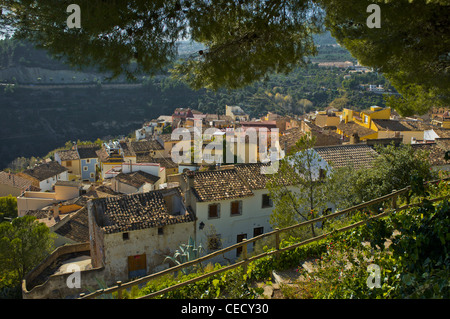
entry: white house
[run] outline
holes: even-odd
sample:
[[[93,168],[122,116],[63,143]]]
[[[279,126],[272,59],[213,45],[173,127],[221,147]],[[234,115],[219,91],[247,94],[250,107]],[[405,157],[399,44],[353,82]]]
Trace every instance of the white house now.
[[[187,172],[182,176],[181,183],[185,193],[186,206],[192,209],[197,219],[196,224],[196,243],[202,243],[203,247],[209,252],[227,247],[243,240],[271,231],[270,217],[273,208],[273,204],[269,196],[269,191],[265,188],[266,176],[261,173],[261,167],[265,165],[260,163],[242,164],[223,167],[219,170],[199,172]],[[223,255],[225,259],[232,260],[239,256],[239,252],[232,251]],[[217,262],[223,261],[222,257],[218,257]],[[247,248],[251,251],[253,244]]]
[[[52,191],[54,184],[58,181],[69,181],[68,168],[64,167],[57,162],[52,161],[50,162],[41,164],[31,169],[24,170],[24,171],[17,174],[20,176],[29,179],[32,183],[32,185],[39,188],[42,192],[47,191]]]
[[[111,179],[111,187],[114,191],[125,194],[144,193],[153,190],[158,189],[160,184],[160,177],[141,171],[133,171],[135,172],[124,173],[120,173]]]
[[[126,174],[139,171],[144,172],[150,174],[159,178],[158,184],[166,183],[166,171],[165,167],[162,167],[160,163],[133,163],[123,163],[118,166],[114,166],[104,173],[106,179],[114,178],[116,176],[121,173]]]
[[[166,190],[158,190],[140,194],[126,195],[121,197],[96,199],[88,202],[88,213],[90,248],[93,268],[104,266],[103,278],[109,286],[119,280],[125,281],[159,271],[163,268],[169,266],[165,260],[166,255],[171,255],[182,244],[187,242],[190,237],[194,237],[195,223],[195,218],[191,212],[187,210],[183,203],[180,191],[177,187]]]

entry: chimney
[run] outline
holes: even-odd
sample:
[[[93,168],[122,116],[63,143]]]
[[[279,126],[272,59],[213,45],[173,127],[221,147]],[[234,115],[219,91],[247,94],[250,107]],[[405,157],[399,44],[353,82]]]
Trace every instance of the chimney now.
[[[59,217],[59,205],[58,203],[54,203],[53,206],[53,216],[56,220],[57,217]]]
[[[356,133],[354,133],[350,138],[350,144],[358,144],[360,142],[359,135]]]
[[[185,195],[185,201],[186,207],[192,206],[193,204],[193,191],[195,175],[195,172],[190,170],[185,173],[186,175],[186,182],[184,191]]]

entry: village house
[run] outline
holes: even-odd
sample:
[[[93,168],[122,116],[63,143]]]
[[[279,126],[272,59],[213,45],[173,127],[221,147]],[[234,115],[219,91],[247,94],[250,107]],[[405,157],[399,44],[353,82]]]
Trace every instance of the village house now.
[[[365,144],[346,144],[344,145],[328,146],[318,147],[314,147],[314,151],[328,164],[330,168],[351,167],[355,169],[358,169],[371,167],[373,161],[379,154],[371,147]]]
[[[145,189],[149,189],[149,187],[158,187],[160,183],[165,183],[166,179],[166,172],[165,168],[158,163],[135,163],[129,162],[131,163],[122,163],[121,165],[113,167],[104,173],[104,181],[108,183],[114,182],[114,178],[120,174],[128,174],[140,171],[154,176],[154,178],[158,178],[157,182],[152,186],[146,186]],[[121,178],[125,181],[124,177]],[[137,178],[139,177],[135,176]]]
[[[423,140],[425,127],[419,127],[418,121],[406,120],[391,120],[391,108],[382,108],[378,106],[371,106],[369,110],[365,110],[358,112],[348,109],[343,110],[341,118],[341,122],[337,127],[337,133],[347,137],[357,134],[360,139],[361,140],[402,137],[405,144],[410,144],[415,140]]]
[[[178,164],[173,161],[170,157],[163,157],[155,158],[144,156],[139,159],[142,160],[137,162],[140,163],[155,163],[160,165],[160,167],[165,169],[166,177],[172,175],[177,174],[178,172]]]
[[[220,170],[187,172],[180,176],[180,183],[185,195],[186,206],[192,209],[197,219],[196,242],[201,244],[210,252],[227,247],[244,239],[253,237],[272,230],[269,220],[273,207],[268,190],[264,188],[267,176],[261,173],[261,168],[268,164],[254,163],[223,166]],[[233,251],[224,255],[225,260],[233,260],[241,253]],[[219,257],[218,261],[223,259]]]
[[[203,124],[210,127],[214,127],[220,129],[232,128],[235,126],[233,118],[230,116],[219,114],[205,114],[205,116],[203,119]]]
[[[26,212],[26,215],[33,216],[37,219],[37,222],[45,224],[54,235],[55,233],[54,244],[56,248],[67,244],[77,243],[75,240],[67,238],[68,232],[57,232],[63,227],[68,223],[72,217],[78,216],[77,221],[79,217],[78,214],[84,207],[73,203],[70,204],[54,203],[42,209],[34,210],[30,210]],[[86,235],[87,223],[85,225],[79,224],[78,229]],[[89,240],[89,238],[80,233],[77,239],[85,242]],[[76,225],[72,221],[71,226],[67,225],[69,228]],[[72,235],[78,235],[72,232]]]
[[[161,154],[157,157],[171,157],[172,153],[172,150],[175,145],[179,143],[182,143],[183,137],[181,136],[172,138],[172,134],[160,134],[155,136],[155,140],[161,145],[163,146],[163,150],[162,150],[157,154]],[[190,141],[186,141],[190,146],[194,139],[194,135],[191,128],[190,132],[191,136]]]
[[[38,165],[31,169],[28,169],[18,173],[18,175],[31,181],[33,186],[40,189],[43,192],[52,190],[55,183],[59,180],[68,181],[68,168],[64,167],[55,161],[49,162]]]
[[[249,121],[250,117],[244,112],[240,106],[230,106],[226,105],[225,114],[227,116],[231,117],[233,121],[239,121],[237,122],[245,121]]]
[[[443,111],[445,112],[439,113],[441,112],[437,113],[437,112],[432,114],[432,124],[433,124],[444,129],[450,129],[450,111],[448,110]]]
[[[133,149],[131,145],[131,141],[127,140],[121,140],[120,142],[119,140],[119,145],[122,151],[122,154],[124,162],[129,163],[136,163],[137,161],[137,156]]]
[[[141,194],[126,195],[119,198],[108,198],[93,200],[88,203],[88,218],[89,222],[91,261],[94,268],[100,267],[104,269],[104,279],[107,284],[114,283],[118,280],[126,281],[138,277],[155,272],[169,266],[164,262],[167,255],[173,254],[180,244],[187,242],[190,236],[195,238],[195,217],[184,205],[179,188],[173,188],[165,190],[156,190]]]
[[[158,124],[159,123],[155,120],[152,120],[152,121],[144,123],[140,129],[135,130],[135,140],[138,141],[142,139],[150,138],[154,133],[155,132],[155,128]]]
[[[77,150],[80,159],[81,179],[85,181],[95,182],[98,177],[97,174],[97,168],[99,165],[97,151],[100,150],[100,146],[96,145],[77,145]]]
[[[159,158],[164,157],[164,149],[163,144],[162,144],[156,140],[145,140],[141,141],[135,141],[130,143],[130,148],[134,154],[135,154],[136,158],[140,156],[149,156],[153,158]]]
[[[69,176],[69,180],[78,179],[81,175],[81,169],[80,158],[78,153],[76,149],[71,149],[69,150],[63,150],[55,152],[54,156],[56,161],[61,165],[67,168]]]
[[[124,173],[120,173],[113,177],[111,181],[111,188],[116,192],[125,194],[144,193],[152,190],[159,189],[160,177],[141,171],[133,171],[135,172]]]
[[[339,145],[345,142],[349,141],[349,138],[343,137],[335,131],[334,127],[319,127],[314,123],[310,121],[306,120],[302,120],[300,124],[300,129],[305,133],[309,133],[310,135],[315,137],[315,146],[322,146]]]
[[[445,171],[450,172],[450,138],[436,138],[434,143],[419,143],[410,145],[416,150],[420,150],[424,151],[428,153],[428,160],[433,170],[438,171]],[[447,153],[447,159],[445,158]]]
[[[15,197],[20,196],[23,192],[28,191],[38,191],[41,189],[32,186],[32,181],[28,179],[22,177],[13,173],[9,173],[4,171],[0,171],[0,197],[11,195]]]
[[[315,120],[315,125],[316,125],[320,127],[336,127],[339,125],[340,121],[340,117],[334,114],[320,114],[320,113],[316,115]]]
[[[101,173],[101,179],[104,180],[105,178],[105,173],[110,170],[114,167],[121,166],[125,162],[124,160],[123,151],[118,141],[112,141],[103,144],[102,148],[96,151],[96,156],[97,154],[99,162],[99,166]]]
[[[17,201],[18,215],[20,217],[24,216],[28,211],[33,210],[40,210],[50,205],[75,198],[80,196],[81,187],[81,183],[76,181],[57,181],[54,185],[54,192],[45,192],[25,191],[24,193],[17,197]]]

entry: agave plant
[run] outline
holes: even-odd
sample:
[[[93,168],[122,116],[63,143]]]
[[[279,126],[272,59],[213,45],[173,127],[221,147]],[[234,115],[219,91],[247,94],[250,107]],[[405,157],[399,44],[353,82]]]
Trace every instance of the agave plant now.
[[[168,260],[172,261],[177,265],[179,265],[199,258],[204,249],[200,243],[197,247],[195,240],[190,236],[187,244],[183,244],[179,246],[179,249],[175,251],[173,256],[167,256],[164,260],[164,264]],[[191,266],[181,269],[183,274],[189,274],[194,268]]]

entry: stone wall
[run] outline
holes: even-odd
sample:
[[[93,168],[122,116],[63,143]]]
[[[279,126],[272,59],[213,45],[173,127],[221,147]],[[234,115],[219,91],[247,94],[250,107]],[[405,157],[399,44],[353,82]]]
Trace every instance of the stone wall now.
[[[67,245],[59,247],[40,264],[26,275],[22,283],[22,293],[23,299],[53,299],[74,298],[78,297],[80,293],[87,292],[99,289],[98,280],[103,280],[104,275],[104,271],[103,267],[86,270],[80,272],[80,288],[69,288],[67,284],[68,277],[74,274],[72,272],[50,275],[44,283],[35,285],[36,279],[46,271],[48,271],[57,260],[74,253],[89,253],[90,246],[89,243]]]

